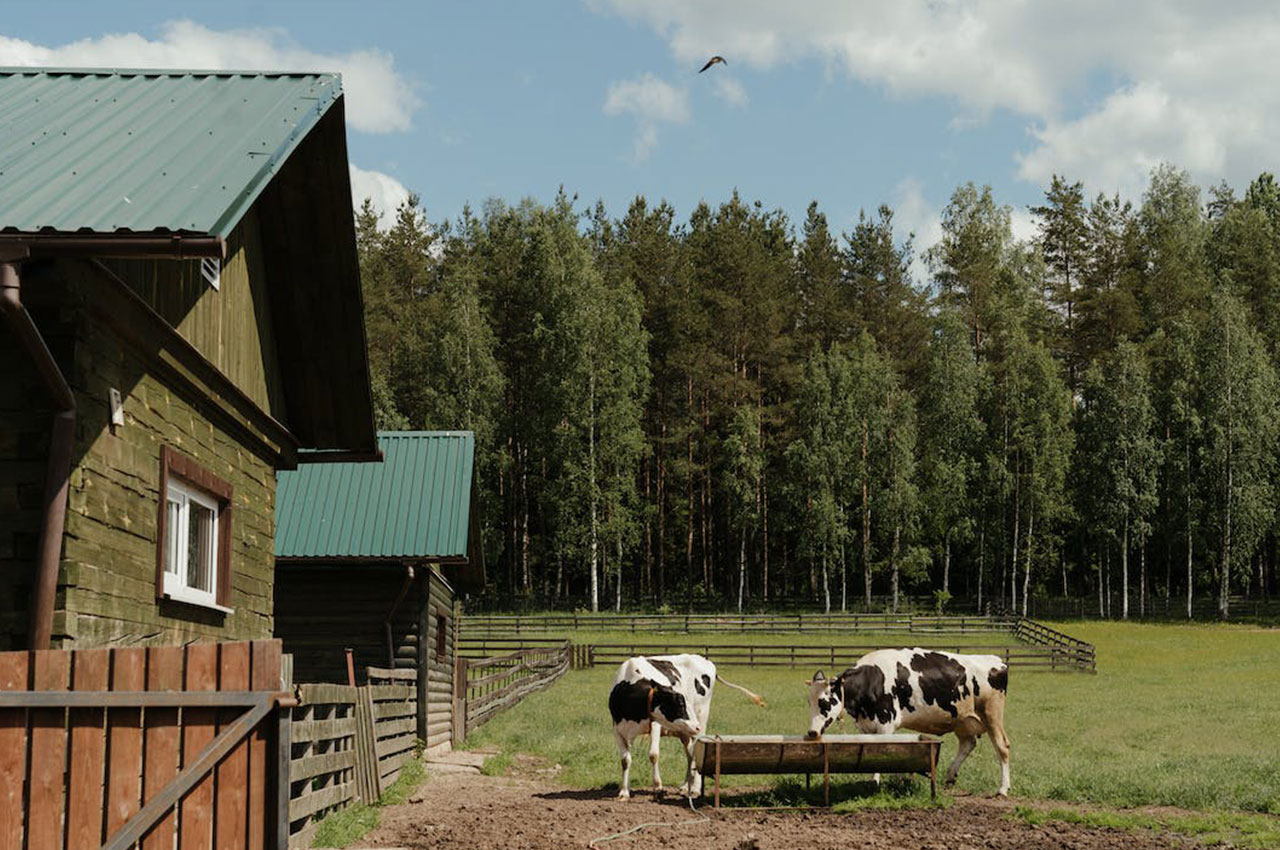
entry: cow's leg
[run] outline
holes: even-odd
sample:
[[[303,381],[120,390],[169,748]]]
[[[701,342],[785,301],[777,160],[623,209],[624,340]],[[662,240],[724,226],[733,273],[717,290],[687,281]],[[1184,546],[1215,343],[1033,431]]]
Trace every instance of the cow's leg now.
[[[980,707],[983,719],[989,732],[993,746],[1001,763],[1001,781],[997,795],[1007,797],[1010,789],[1010,768],[1009,764],[1010,744],[1004,725],[1004,693],[996,690]]]
[[[690,797],[699,797],[702,789],[702,777],[694,762],[694,752],[695,738],[688,736],[682,736],[681,741],[684,748],[687,760],[686,778],[684,784],[678,789],[680,794]]]
[[[660,753],[660,745],[661,727],[656,723],[652,723],[650,731],[650,740],[649,757],[652,768],[653,787],[655,791],[660,791],[662,787],[659,767]]]
[[[629,781],[629,775],[632,758],[630,748],[631,740],[615,727],[615,739],[619,751],[622,774],[621,786],[618,795],[618,799],[625,800],[630,798]]]
[[[977,740],[975,736],[964,734],[961,730],[957,730],[958,747],[956,755],[947,770],[944,786],[948,788],[954,785],[960,768],[962,764],[976,746]]]

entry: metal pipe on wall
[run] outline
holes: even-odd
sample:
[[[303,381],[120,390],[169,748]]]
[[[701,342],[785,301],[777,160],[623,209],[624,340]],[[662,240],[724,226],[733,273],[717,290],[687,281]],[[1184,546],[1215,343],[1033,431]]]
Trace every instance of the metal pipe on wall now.
[[[51,432],[33,596],[28,626],[28,642],[31,649],[49,649],[65,518],[76,415],[76,403],[72,391],[40,332],[22,303],[20,266],[17,258],[0,262],[0,309],[19,344],[29,355],[53,404],[55,411]]]

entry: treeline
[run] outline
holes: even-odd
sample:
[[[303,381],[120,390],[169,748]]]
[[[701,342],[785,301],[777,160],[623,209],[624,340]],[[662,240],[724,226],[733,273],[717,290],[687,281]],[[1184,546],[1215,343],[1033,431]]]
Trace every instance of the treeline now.
[[[382,232],[367,204],[358,221],[372,371],[380,428],[469,428],[478,433],[487,566],[497,597],[590,598],[592,608],[718,600],[730,606],[773,598],[808,598],[829,609],[871,604],[871,595],[934,594],[941,605],[953,594],[1021,608],[1030,596],[1096,594],[1101,609],[1122,617],[1151,598],[1215,597],[1224,616],[1233,595],[1268,596],[1276,576],[1280,326],[1280,186],[1264,173],[1240,197],[1223,184],[1202,195],[1183,171],[1161,165],[1137,204],[1055,177],[1034,213],[1040,235],[1029,243],[1013,239],[1010,209],[971,183],[956,189],[942,215],[942,238],[919,257],[886,205],[837,234],[814,203],[798,228],[781,212],[733,196],[717,207],[702,203],[682,222],[670,205],[637,198],[619,219],[599,205],[582,212],[563,192],[549,205],[493,201],[451,223],[430,223],[414,198]]]

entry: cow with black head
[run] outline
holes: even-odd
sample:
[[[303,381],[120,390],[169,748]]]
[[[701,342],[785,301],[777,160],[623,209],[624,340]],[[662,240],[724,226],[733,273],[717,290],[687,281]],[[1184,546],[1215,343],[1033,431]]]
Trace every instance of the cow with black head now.
[[[916,648],[876,650],[863,657],[856,665],[828,681],[820,670],[809,683],[811,722],[807,737],[817,739],[844,713],[851,717],[861,733],[888,734],[903,728],[936,736],[954,731],[959,741],[957,753],[946,774],[946,786],[953,785],[960,767],[984,732],[989,734],[1001,764],[1000,796],[1007,796],[1010,787],[1009,740],[1004,727],[1004,711],[1007,689],[1008,667],[1001,657],[988,655],[964,655]]]
[[[698,654],[682,654],[666,656],[635,656],[622,663],[616,676],[608,701],[622,768],[622,781],[618,799],[628,799],[630,795],[631,744],[635,738],[646,734],[650,736],[650,756],[654,789],[662,789],[659,768],[660,737],[663,730],[679,738],[683,744],[688,761],[686,779],[679,792],[696,798],[701,792],[702,779],[693,762],[694,739],[707,729],[713,688],[716,681],[742,691],[760,706],[764,700],[745,688],[726,681],[719,676],[713,663]]]

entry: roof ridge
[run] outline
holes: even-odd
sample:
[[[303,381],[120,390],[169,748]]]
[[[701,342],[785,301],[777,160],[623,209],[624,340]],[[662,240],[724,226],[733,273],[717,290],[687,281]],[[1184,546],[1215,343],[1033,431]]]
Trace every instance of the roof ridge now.
[[[24,66],[0,65],[0,75],[33,75],[44,74],[54,76],[71,75],[122,76],[225,76],[288,77],[328,77],[341,78],[341,72],[313,70],[215,69],[160,68],[122,68],[103,66]]]

